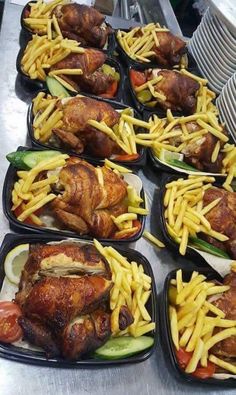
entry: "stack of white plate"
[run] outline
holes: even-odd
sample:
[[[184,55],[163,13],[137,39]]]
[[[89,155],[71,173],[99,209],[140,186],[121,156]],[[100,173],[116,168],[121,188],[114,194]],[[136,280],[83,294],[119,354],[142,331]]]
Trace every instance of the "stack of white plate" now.
[[[216,93],[220,93],[223,87],[231,76],[236,72],[236,36],[233,30],[229,30],[225,23],[217,16],[214,8],[208,8],[204,15],[200,24],[189,42],[188,47],[190,52],[194,57],[203,76],[208,79],[209,85]]]
[[[216,100],[216,104],[218,108],[221,122],[225,123],[226,128],[230,133],[236,144],[236,72],[228,81],[222,90],[222,91]]]

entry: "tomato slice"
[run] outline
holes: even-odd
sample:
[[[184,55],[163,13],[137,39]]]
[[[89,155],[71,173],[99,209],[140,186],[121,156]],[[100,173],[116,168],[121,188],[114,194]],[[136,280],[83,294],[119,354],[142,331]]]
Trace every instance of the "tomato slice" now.
[[[100,95],[101,97],[106,98],[110,98],[114,97],[117,92],[118,87],[118,83],[115,79],[110,86],[108,88],[106,92]]]
[[[13,302],[7,301],[0,301],[0,341],[6,343],[10,343],[14,342],[18,340],[22,337],[22,330],[18,323],[18,319],[22,314],[22,313],[18,305]]]
[[[215,372],[215,364],[209,361],[208,362],[207,367],[197,367],[197,369],[192,374],[193,376],[198,378],[205,379],[212,377]]]
[[[188,352],[181,348],[178,349],[180,350],[176,350],[176,356],[179,364],[182,369],[185,369],[189,362],[192,356],[192,352]]]
[[[17,217],[22,213],[23,209],[22,210],[22,205],[21,205],[17,207],[14,211],[15,216]],[[29,217],[27,218],[23,221],[23,223],[31,225],[36,225],[34,221]],[[40,209],[34,212],[35,215],[39,215],[41,211]]]
[[[211,377],[215,372],[215,364],[214,364],[209,361],[208,362],[207,367],[200,367],[202,366],[196,368],[195,372],[191,373],[193,376],[198,378],[205,379]],[[192,352],[188,352],[181,348],[178,350],[176,350],[176,356],[179,364],[182,369],[185,369],[189,362],[191,358],[193,353]]]
[[[131,83],[133,87],[137,87],[143,85],[146,81],[146,77],[144,73],[131,69],[130,71],[130,75]]]
[[[121,237],[118,233],[117,237],[115,232],[114,239],[127,239],[132,237],[137,234],[140,230],[141,228],[141,224],[139,220],[133,220],[133,227],[137,227],[138,229],[132,233],[124,233]]]
[[[139,154],[126,154],[122,155],[114,155],[114,159],[120,161],[130,161],[135,160],[139,158]]]

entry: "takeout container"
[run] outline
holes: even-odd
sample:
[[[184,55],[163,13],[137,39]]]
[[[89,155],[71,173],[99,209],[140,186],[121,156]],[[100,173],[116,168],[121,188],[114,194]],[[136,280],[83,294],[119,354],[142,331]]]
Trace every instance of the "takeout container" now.
[[[120,44],[118,39],[117,36],[117,32],[119,29],[117,29],[114,34],[117,50],[119,53],[123,61],[127,66],[136,67],[140,67],[140,70],[144,69],[148,66],[149,68],[153,68],[162,67],[155,61],[150,61],[149,63],[145,63],[140,61],[134,60],[129,56]],[[185,52],[187,54],[188,60],[188,68],[191,67],[195,67],[196,63],[193,57],[188,51],[187,46]],[[127,32],[131,31],[130,30],[130,29],[120,29],[121,30]],[[167,68],[171,69],[174,67],[164,67]]]
[[[38,79],[31,79],[28,75],[24,73],[21,67],[21,60],[24,54],[27,44],[25,46],[21,47],[21,48],[18,53],[16,61],[16,67],[17,71],[19,74],[27,84],[33,88],[31,89],[37,89],[41,90],[47,88],[46,82]],[[116,95],[110,100],[121,101],[122,101],[124,85],[125,76],[123,68],[119,62],[115,59],[112,57],[108,56],[105,62],[105,64],[107,64],[114,68],[115,68],[116,72],[118,72],[120,76],[120,80],[118,86],[118,87]],[[94,94],[90,94],[90,96],[95,98],[99,97]],[[77,92],[82,94],[86,93],[87,92],[80,91]]]
[[[175,352],[175,348],[174,344],[172,340],[170,323],[169,316],[169,301],[168,292],[171,280],[176,278],[176,273],[178,269],[177,269],[170,272],[167,276],[165,280],[164,286],[161,298],[160,309],[160,319],[161,341],[162,346],[166,357],[166,361],[170,367],[169,371],[173,373],[177,379],[180,379],[188,382],[189,383],[219,385],[232,387],[236,387],[236,380],[232,378],[226,379],[218,379],[213,377],[206,379],[197,378],[188,373],[186,373],[180,366],[177,360]],[[206,276],[207,280],[217,280],[222,281],[221,276],[211,269],[202,269],[197,271],[201,274]],[[184,269],[182,272],[183,277],[183,281],[189,281],[191,277],[193,270]]]
[[[139,111],[147,118],[151,116],[153,114],[157,114],[159,118],[160,117],[165,118],[166,116],[166,110],[157,105],[158,106],[152,107],[151,107],[145,104],[141,103],[138,99],[137,95],[134,90],[132,84],[130,76],[130,70],[132,70],[144,72],[145,70],[152,69],[158,69],[158,66],[150,67],[149,65],[145,65],[145,67],[138,65],[134,66],[129,66],[127,70],[127,76],[131,97],[136,108]],[[188,71],[198,76],[202,76],[201,75],[197,67],[188,68]],[[184,115],[184,111],[177,111],[171,110],[173,115],[177,117]],[[165,70],[166,68],[162,67],[164,68],[160,68],[160,70]],[[188,115],[190,114],[185,114]]]
[[[37,147],[43,149],[52,149],[59,150],[86,160],[92,159],[95,163],[101,165],[104,161],[104,159],[93,157],[90,155],[84,153],[80,154],[73,152],[73,150],[65,149],[56,147],[49,144],[43,143],[35,139],[34,135],[33,124],[34,117],[33,112],[33,106],[32,101],[28,109],[27,117],[27,121],[28,133],[31,143],[33,147]],[[110,159],[114,162],[127,166],[138,166],[140,167],[145,165],[146,161],[146,149],[140,146],[138,150],[139,155],[140,155],[138,159],[130,161],[122,161],[114,159]],[[95,98],[87,93],[86,96],[91,97],[96,100],[101,102],[105,102],[109,104],[116,110],[122,110],[131,106],[129,106],[113,100],[97,97]],[[139,114],[134,108],[134,116],[139,119],[141,119]],[[139,128],[139,131],[142,132],[142,128]],[[49,93],[48,90],[44,92]]]
[[[180,175],[169,175],[165,174],[162,179],[161,186],[160,184],[159,198],[157,202],[158,206],[158,210],[160,217],[160,226],[161,230],[164,240],[164,242],[168,247],[174,254],[180,255],[179,250],[179,244],[172,239],[168,232],[166,224],[166,220],[164,214],[165,210],[164,203],[165,190],[166,191],[165,185],[180,178]],[[197,251],[187,246],[186,253],[183,257],[192,259],[196,265],[201,266],[206,266],[206,264],[211,266],[212,262],[206,258],[201,255],[200,256],[201,250]],[[223,181],[218,181],[212,184],[215,186],[221,187]],[[209,253],[209,255],[217,260],[217,257],[214,255]],[[187,178],[187,175],[181,175],[181,178]],[[234,259],[227,259],[230,263]],[[226,261],[226,258],[221,258],[225,261]]]
[[[151,332],[147,335],[154,337],[154,345],[149,349],[130,357],[116,360],[105,360],[92,358],[92,355],[83,356],[80,360],[74,361],[69,361],[62,358],[62,357],[47,359],[43,351],[36,351],[20,347],[13,344],[8,344],[0,343],[0,356],[12,360],[36,365],[66,368],[105,367],[123,364],[128,364],[142,362],[150,357],[157,345],[157,330]],[[5,275],[4,270],[4,263],[6,255],[15,247],[20,244],[29,243],[39,243],[58,242],[62,240],[66,240],[66,238],[62,236],[36,235],[21,235],[7,234],[2,243],[0,250],[0,289],[1,291]],[[127,248],[115,247],[120,253],[125,255],[129,261],[135,261],[139,264],[142,264],[144,269],[144,273],[151,277],[152,281],[151,292],[151,296],[146,306],[153,322],[157,323],[157,299],[154,275],[149,261],[140,253],[132,249]],[[83,240],[73,240],[72,242],[89,243]],[[103,244],[107,246],[111,244]]]
[[[28,17],[26,16],[25,16],[30,9],[30,4],[36,3],[36,1],[34,0],[29,2],[24,6],[24,7],[21,14],[20,21],[22,31],[24,36],[22,41],[26,44],[29,40],[31,40],[33,34],[37,34],[27,26],[24,22],[24,18]],[[115,44],[114,33],[113,31],[112,33],[108,35],[107,46],[106,44],[104,48],[97,48],[111,55],[115,48]],[[44,34],[40,34],[36,33],[39,35],[43,35]],[[107,22],[106,24],[110,26]],[[54,6],[56,7],[58,4]],[[74,1],[70,2],[73,3],[73,2]]]
[[[14,214],[11,210],[12,205],[11,196],[14,185],[18,178],[17,175],[17,171],[20,169],[17,169],[10,164],[7,171],[3,187],[2,202],[3,200],[3,210],[4,214],[8,220],[10,225],[11,229],[20,233],[25,233],[29,232],[36,233],[43,235],[55,235],[63,237],[69,237],[77,239],[89,240],[93,240],[93,237],[89,235],[80,235],[73,232],[69,230],[61,230],[53,228],[41,227],[34,225],[25,224],[17,219]],[[140,231],[132,237],[125,239],[110,239],[96,238],[103,242],[113,243],[117,244],[118,243],[122,244],[137,241],[141,237],[144,230],[146,217],[142,215],[138,215],[138,220],[140,221],[141,225]],[[40,149],[24,147],[18,147],[17,151],[40,151]],[[145,198],[144,189],[142,188],[140,195],[144,202],[142,203],[141,207],[144,208],[145,204]],[[96,163],[91,159],[86,161],[96,167]]]

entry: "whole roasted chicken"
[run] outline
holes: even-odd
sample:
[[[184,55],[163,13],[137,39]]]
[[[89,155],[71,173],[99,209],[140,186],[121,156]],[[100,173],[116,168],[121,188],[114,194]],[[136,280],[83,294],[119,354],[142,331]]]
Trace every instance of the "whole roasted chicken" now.
[[[87,48],[84,53],[80,54],[76,53],[72,53],[60,61],[53,65],[50,69],[50,71],[54,70],[65,69],[81,69],[84,74],[78,75],[74,75],[70,76],[66,75],[62,75],[61,77],[70,84],[75,87],[76,90],[78,90],[98,95],[106,92],[110,85],[114,82],[114,78],[110,75],[104,73],[101,69],[101,67],[105,62],[107,58],[106,54],[101,51],[91,48]]]
[[[103,48],[106,43],[109,34],[112,33],[112,29],[104,23],[105,17],[99,12],[95,8],[80,4],[73,3],[71,4],[59,5],[53,9],[52,13],[56,16],[58,22],[63,36],[80,42],[82,46],[89,46],[99,48]]]
[[[19,292],[15,295],[15,301],[21,307],[23,314],[19,321],[25,338],[31,343],[44,349],[48,357],[62,356],[68,359],[77,359],[82,355],[99,347],[108,339],[111,333],[109,302],[110,292],[112,286],[110,269],[108,264],[92,245],[81,245],[70,242],[63,242],[62,244],[48,245],[31,245],[28,259],[22,272],[19,288]],[[121,328],[126,327],[134,320],[127,307],[123,306],[120,315]]]
[[[73,230],[80,234],[87,234],[102,238],[109,238],[115,233],[116,227],[111,217],[112,216],[116,217],[128,211],[126,199],[127,193],[126,182],[112,171],[104,166],[99,169],[85,161],[75,157],[71,157],[67,162],[66,166],[60,170],[59,177],[59,187],[64,192],[53,200],[50,207],[56,217],[66,229]]]
[[[81,153],[84,152],[93,156],[101,158],[108,158],[113,154],[121,153],[123,152],[116,142],[115,142],[106,134],[94,128],[87,123],[90,120],[94,120],[100,122],[105,122],[107,126],[112,127],[119,122],[120,115],[108,103],[102,102],[86,97],[76,97],[59,103],[59,107],[63,112],[63,116],[62,120],[63,124],[60,129],[54,129],[53,132],[62,147],[65,146],[77,153]]]

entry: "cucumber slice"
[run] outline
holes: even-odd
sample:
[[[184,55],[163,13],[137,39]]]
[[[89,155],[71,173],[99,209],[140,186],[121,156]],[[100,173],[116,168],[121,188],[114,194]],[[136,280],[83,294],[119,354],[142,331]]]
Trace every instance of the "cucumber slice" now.
[[[154,338],[146,336],[141,336],[137,338],[123,336],[125,337],[113,338],[107,341],[102,347],[98,348],[95,352],[95,356],[102,359],[110,359],[108,360],[115,359],[126,358],[137,353],[147,349],[151,347],[154,343]]]
[[[61,152],[52,150],[46,150],[44,151],[20,151],[9,153],[6,157],[11,164],[15,167],[19,169],[26,170],[28,170],[34,167],[40,162],[44,160],[49,159],[53,157],[61,154]]]
[[[190,245],[197,248],[209,253],[210,253],[216,256],[227,259],[230,259],[229,255],[220,249],[205,241],[198,238],[193,237],[189,237]]]
[[[197,172],[200,171],[195,168],[189,165],[184,162],[180,161],[176,159],[169,159],[171,160],[167,160],[166,162],[171,165],[174,166],[187,170],[189,170]]]
[[[119,81],[120,79],[120,75],[114,68],[107,64],[103,64],[102,67],[101,67],[104,74],[112,76],[116,81]]]
[[[144,90],[146,89],[142,90],[141,92],[137,93],[137,97],[138,99],[141,103],[145,103],[151,100],[152,99],[152,95],[150,91],[148,89]]]
[[[66,97],[70,97],[70,95],[68,92],[55,78],[47,76],[46,79],[46,83],[49,91],[52,96],[61,97],[65,98]]]

